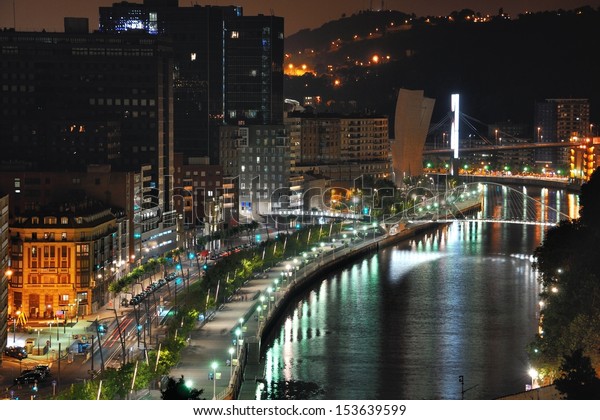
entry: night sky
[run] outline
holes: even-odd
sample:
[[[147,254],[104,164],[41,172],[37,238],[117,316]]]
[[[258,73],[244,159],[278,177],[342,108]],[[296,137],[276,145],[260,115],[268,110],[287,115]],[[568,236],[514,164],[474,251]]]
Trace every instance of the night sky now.
[[[180,6],[186,7],[193,4],[208,5],[243,5],[245,15],[272,14],[285,17],[285,35],[291,35],[304,28],[315,28],[331,20],[339,19],[343,14],[350,15],[369,8],[381,9],[382,0],[221,0],[207,1],[179,0]],[[63,32],[63,17],[89,17],[91,30],[98,27],[98,6],[111,6],[116,0],[0,0],[0,28],[13,27],[16,19],[16,28],[20,31],[38,31],[43,30]],[[479,0],[384,0],[384,8],[397,10],[407,13],[413,13],[418,16],[437,15],[446,15],[455,10],[470,9],[483,14],[496,14],[500,8],[515,17],[520,13],[562,9],[569,10],[585,5],[589,5],[595,8],[600,7],[600,0],[487,0],[483,2]],[[143,0],[138,0],[131,3],[142,3]]]

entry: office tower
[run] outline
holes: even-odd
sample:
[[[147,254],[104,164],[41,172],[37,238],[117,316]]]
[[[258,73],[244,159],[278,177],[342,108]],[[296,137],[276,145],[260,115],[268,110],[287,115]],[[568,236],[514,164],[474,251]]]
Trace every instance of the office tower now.
[[[225,177],[235,177],[238,182],[238,190],[239,210],[237,223],[249,223],[253,221],[266,222],[265,216],[288,206],[290,164],[289,141],[284,125],[230,126],[221,126],[221,159]]]
[[[147,174],[147,187],[153,189],[152,205],[160,207],[162,212],[169,212],[173,160],[172,51],[170,45],[161,39],[144,34],[54,33],[39,32],[27,33],[5,31],[0,33],[0,90],[2,94],[0,102],[0,141],[2,170],[84,170],[90,164],[109,164],[114,171],[134,171],[145,165],[152,167]]]
[[[187,157],[209,156],[211,165],[219,163],[219,127],[225,124],[281,124],[283,115],[283,18],[271,16],[243,16],[243,8],[236,6],[202,6],[178,7],[176,1],[146,0],[141,4],[123,2],[100,8],[100,31],[112,33],[135,32],[139,31],[168,37],[173,43],[174,63],[173,74],[175,150]]]
[[[266,125],[281,124],[283,120],[283,63],[284,25],[283,18],[271,16],[258,15],[236,18],[227,22],[227,35],[225,45],[225,123],[235,125]]]

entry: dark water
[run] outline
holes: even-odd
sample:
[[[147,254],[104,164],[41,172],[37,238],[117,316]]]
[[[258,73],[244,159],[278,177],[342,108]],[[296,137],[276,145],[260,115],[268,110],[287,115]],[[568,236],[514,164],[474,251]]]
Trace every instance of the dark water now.
[[[396,247],[384,249],[325,279],[288,310],[265,354],[265,378],[267,382],[293,379],[314,382],[324,389],[323,399],[461,399],[460,375],[464,377],[465,399],[490,399],[522,391],[530,380],[525,348],[537,330],[538,285],[528,257],[542,241],[546,226],[474,222],[455,223]],[[574,198],[561,193],[541,191],[541,198],[547,201],[560,200],[564,210]]]

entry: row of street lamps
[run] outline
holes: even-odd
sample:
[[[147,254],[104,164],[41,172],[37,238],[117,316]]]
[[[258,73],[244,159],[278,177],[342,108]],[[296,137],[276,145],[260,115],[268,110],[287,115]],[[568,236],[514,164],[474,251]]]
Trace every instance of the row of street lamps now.
[[[233,378],[233,369],[234,361],[239,361],[243,341],[243,337],[245,318],[239,318],[239,326],[234,330],[235,340],[235,349],[232,345],[228,350],[229,357],[228,362],[230,366],[230,385]],[[274,286],[269,286],[266,291],[268,295],[261,294],[259,298],[259,304],[257,307],[259,326],[262,319],[264,309],[268,315],[271,310],[271,302],[273,299],[272,293],[277,291],[280,286],[280,278],[274,278]],[[282,273],[281,286],[284,286],[289,280],[293,271],[294,279],[294,284],[297,280],[297,272],[303,260],[297,258],[293,258],[292,264],[286,264],[285,269]],[[213,400],[216,399],[216,384],[221,372],[217,372],[218,362],[213,361],[210,366],[213,383]],[[377,224],[373,222],[373,238],[375,238],[376,228]],[[321,250],[321,262],[323,262],[324,252]],[[306,252],[302,255],[305,261],[308,255]],[[317,247],[312,248],[313,253],[316,253]],[[366,240],[366,227],[364,227],[364,234]],[[324,248],[325,244],[321,242],[320,247]],[[235,352],[236,359],[232,358]],[[265,300],[267,301],[266,308],[265,307]]]

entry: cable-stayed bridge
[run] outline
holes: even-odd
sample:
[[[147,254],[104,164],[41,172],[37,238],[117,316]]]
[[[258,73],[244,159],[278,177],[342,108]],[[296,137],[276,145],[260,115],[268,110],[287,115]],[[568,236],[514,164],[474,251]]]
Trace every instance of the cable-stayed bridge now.
[[[510,223],[552,226],[557,224],[562,220],[571,220],[570,216],[549,204],[548,200],[544,201],[530,196],[520,190],[496,183],[490,182],[472,182],[444,191],[437,191],[420,188],[407,191],[404,209],[398,213],[385,217],[382,222],[391,233],[410,223],[464,221],[476,221],[498,223]]]

